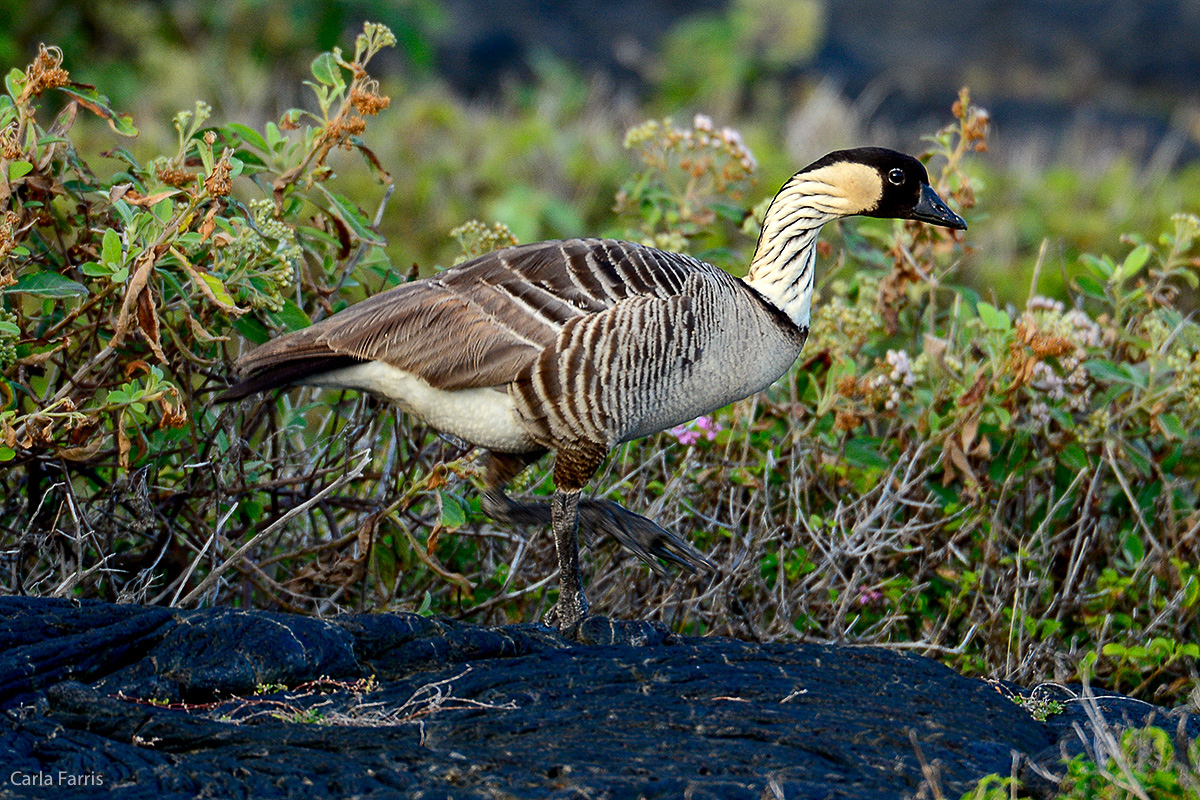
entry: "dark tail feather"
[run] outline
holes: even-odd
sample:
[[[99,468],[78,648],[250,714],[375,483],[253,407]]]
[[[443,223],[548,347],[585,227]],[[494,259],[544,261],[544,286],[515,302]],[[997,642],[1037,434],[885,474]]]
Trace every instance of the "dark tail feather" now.
[[[316,375],[361,363],[362,359],[340,355],[324,355],[315,357],[296,359],[265,367],[227,388],[211,400],[215,403],[224,403],[242,399],[250,395],[300,383]]]

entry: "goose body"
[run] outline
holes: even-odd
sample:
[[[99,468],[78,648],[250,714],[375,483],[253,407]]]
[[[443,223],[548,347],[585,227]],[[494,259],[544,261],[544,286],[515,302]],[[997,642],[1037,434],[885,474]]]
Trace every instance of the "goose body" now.
[[[371,298],[321,324],[269,343],[246,357],[240,366],[253,374],[258,363],[269,364],[301,347],[332,354],[377,354],[373,359],[314,374],[305,383],[371,391],[442,431],[493,451],[524,454],[552,447],[555,442],[582,437],[609,447],[683,423],[771,385],[797,359],[807,334],[742,281],[700,260],[623,241],[581,239],[537,243],[493,252],[428,279],[405,284]],[[400,325],[384,352],[373,337],[394,310],[409,306],[433,314],[437,321]],[[446,349],[394,341],[408,327],[431,338],[443,333]],[[477,342],[454,332],[481,325],[485,334]],[[502,329],[496,306],[507,312]]]
[[[683,423],[768,387],[796,362],[808,334],[817,232],[825,222],[853,214],[918,219],[956,229],[966,226],[930,189],[924,166],[908,156],[878,147],[834,152],[799,172],[784,185],[768,210],[749,274],[742,280],[696,258],[623,241],[588,239],[541,242],[492,252],[438,274],[378,294],[306,329],[274,339],[244,356],[236,365],[241,380],[217,398],[224,402],[273,388],[297,384],[358,389],[380,395],[431,426],[490,451],[483,509],[498,521],[553,524],[563,589],[547,620],[566,628],[587,613],[576,551],[578,526],[609,534],[661,571],[656,556],[690,569],[712,565],[684,540],[611,502],[580,500],[580,491],[615,445]],[[509,499],[503,489],[527,464],[553,449],[557,490],[549,507]]]

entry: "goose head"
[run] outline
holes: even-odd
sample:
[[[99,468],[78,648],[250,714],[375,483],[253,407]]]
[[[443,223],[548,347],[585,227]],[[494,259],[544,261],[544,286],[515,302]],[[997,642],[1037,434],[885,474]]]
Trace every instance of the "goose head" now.
[[[799,171],[785,183],[768,209],[746,282],[803,328],[808,327],[816,240],[820,228],[829,221],[855,215],[882,218],[910,219],[958,230],[966,230],[966,222],[951,210],[931,186],[925,166],[912,156],[884,148],[868,147],[834,151]]]
[[[809,223],[822,224],[836,218],[855,215],[883,218],[911,219],[960,230],[966,229],[966,221],[949,209],[931,186],[926,168],[919,160],[906,154],[880,147],[864,147],[832,152],[799,171],[782,187],[775,201],[785,206],[807,206],[813,213],[807,216]]]
[[[959,230],[967,229],[966,222],[949,208],[932,187],[925,166],[913,156],[884,148],[865,147],[832,152],[797,173],[791,181],[825,184],[839,216],[860,215],[879,218],[910,219]]]

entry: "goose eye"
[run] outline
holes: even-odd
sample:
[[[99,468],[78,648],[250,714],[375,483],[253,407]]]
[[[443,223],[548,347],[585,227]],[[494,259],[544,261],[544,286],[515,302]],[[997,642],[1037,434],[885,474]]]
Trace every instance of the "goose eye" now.
[[[903,184],[905,179],[905,175],[903,170],[899,168],[893,168],[888,174],[888,180],[892,185],[899,186]]]

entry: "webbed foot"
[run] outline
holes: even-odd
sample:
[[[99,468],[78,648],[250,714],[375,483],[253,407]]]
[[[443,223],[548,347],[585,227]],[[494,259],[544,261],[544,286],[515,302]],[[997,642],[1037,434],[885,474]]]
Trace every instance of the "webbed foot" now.
[[[580,502],[579,510],[581,527],[591,535],[602,534],[609,535],[660,574],[667,573],[658,558],[694,573],[701,568],[715,570],[715,566],[702,554],[681,537],[661,527],[651,520],[628,510],[614,502],[603,500],[585,500]]]

